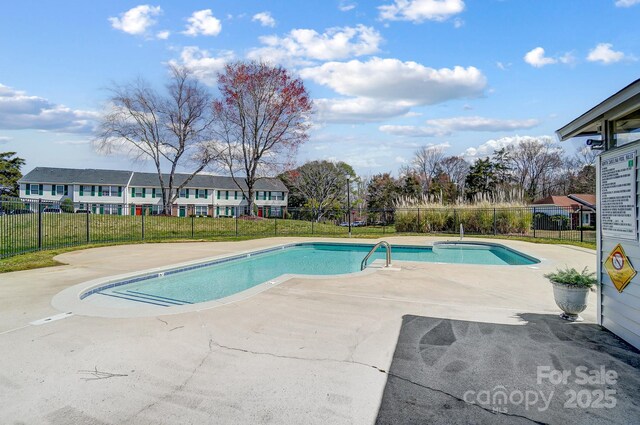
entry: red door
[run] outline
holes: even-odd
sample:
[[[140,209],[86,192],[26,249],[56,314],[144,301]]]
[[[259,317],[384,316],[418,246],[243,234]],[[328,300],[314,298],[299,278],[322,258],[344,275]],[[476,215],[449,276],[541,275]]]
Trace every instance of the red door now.
[[[135,213],[135,215],[142,215],[142,206],[140,205],[141,206],[136,206]]]
[[[264,208],[260,207],[258,209],[258,217],[263,217],[263,209]]]

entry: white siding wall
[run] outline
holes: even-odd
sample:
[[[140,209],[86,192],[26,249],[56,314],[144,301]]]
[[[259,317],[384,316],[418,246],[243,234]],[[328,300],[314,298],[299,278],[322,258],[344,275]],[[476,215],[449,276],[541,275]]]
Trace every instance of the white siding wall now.
[[[640,246],[638,241],[627,241],[615,238],[601,237],[599,248],[600,261],[599,272],[601,283],[598,293],[600,299],[599,312],[600,323],[635,347],[640,349]],[[603,265],[611,252],[618,243],[620,243],[634,268],[639,272],[621,293],[617,291]],[[636,159],[636,208],[637,212],[640,201],[638,174],[637,158]],[[632,145],[625,145],[625,149],[632,146],[640,149],[640,142]],[[600,156],[604,158],[609,156],[607,151]],[[598,173],[598,192],[600,187],[600,177]],[[597,198],[601,200],[599,192]],[[602,207],[598,202],[598,208]],[[600,212],[597,217],[601,217]]]

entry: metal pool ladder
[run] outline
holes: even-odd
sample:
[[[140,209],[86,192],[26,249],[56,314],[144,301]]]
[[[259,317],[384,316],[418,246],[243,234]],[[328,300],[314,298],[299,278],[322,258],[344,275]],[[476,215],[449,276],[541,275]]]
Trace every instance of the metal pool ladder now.
[[[391,245],[385,241],[381,241],[376,244],[369,252],[361,262],[361,271],[365,269],[367,265],[367,261],[374,252],[381,246],[385,246],[386,250],[386,263],[385,267],[389,267],[391,264]]]

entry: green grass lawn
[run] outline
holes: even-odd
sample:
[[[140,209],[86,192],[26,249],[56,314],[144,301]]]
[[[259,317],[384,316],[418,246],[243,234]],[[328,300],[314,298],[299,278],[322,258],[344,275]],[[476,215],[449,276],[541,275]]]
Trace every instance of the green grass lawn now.
[[[90,243],[152,241],[171,239],[208,239],[222,237],[261,236],[302,236],[311,235],[346,236],[349,228],[332,224],[286,219],[261,219],[251,220],[228,218],[195,217],[133,216],[70,214],[43,214],[39,225],[37,214],[0,216],[0,257],[41,249],[54,249]],[[393,226],[352,227],[352,235],[394,233]],[[39,226],[43,229],[40,236],[38,230]]]

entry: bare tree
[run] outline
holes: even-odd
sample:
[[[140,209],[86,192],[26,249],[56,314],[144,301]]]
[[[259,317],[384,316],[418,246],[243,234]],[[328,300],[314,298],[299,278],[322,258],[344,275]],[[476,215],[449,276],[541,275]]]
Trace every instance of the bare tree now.
[[[470,168],[470,164],[463,158],[459,156],[450,156],[442,159],[439,165],[442,172],[447,175],[450,181],[454,183],[460,192],[464,194],[464,188],[466,176],[468,175]]]
[[[559,147],[554,145],[550,137],[543,137],[539,138],[527,137],[522,140],[516,145],[511,145],[507,150],[509,161],[514,179],[519,186],[524,189],[527,197],[532,200],[540,194],[548,193],[550,190],[554,174],[562,170],[563,164],[563,150]]]
[[[415,151],[413,161],[414,168],[419,174],[423,184],[423,191],[424,193],[428,192],[429,186],[432,180],[437,174],[440,163],[444,157],[444,148],[441,146],[424,146]]]
[[[215,134],[220,146],[221,161],[247,200],[249,207],[249,213],[253,216],[254,188],[257,180],[267,172],[274,173],[284,168],[297,151],[298,146],[307,140],[308,120],[312,107],[312,103],[301,79],[292,77],[286,69],[252,61],[227,64],[224,70],[218,77],[218,87],[223,99],[215,101],[214,106],[216,119]],[[238,178],[238,174],[244,175],[244,186]]]
[[[215,151],[210,145],[213,117],[210,94],[193,76],[187,68],[170,66],[170,78],[164,95],[155,90],[142,78],[125,85],[114,85],[109,101],[111,105],[109,112],[102,117],[94,143],[99,150],[107,153],[118,152],[124,150],[135,157],[151,159],[156,169],[162,194],[164,213],[168,212],[180,191],[198,173],[210,164],[215,157]],[[193,170],[186,179],[176,188],[174,178],[177,167],[191,166]],[[168,172],[163,173],[164,167],[168,167]]]

